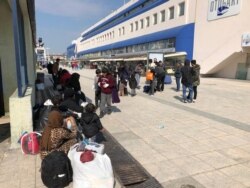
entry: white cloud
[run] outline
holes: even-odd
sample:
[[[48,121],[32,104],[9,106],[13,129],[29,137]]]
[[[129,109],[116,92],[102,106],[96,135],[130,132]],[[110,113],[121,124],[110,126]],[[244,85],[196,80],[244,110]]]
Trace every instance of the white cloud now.
[[[36,0],[35,5],[37,10],[45,13],[59,16],[70,17],[74,17],[79,18],[79,16],[84,16],[99,15],[103,10],[105,6],[103,3],[97,3],[96,1],[92,0],[43,0]],[[101,2],[103,1],[98,1]]]

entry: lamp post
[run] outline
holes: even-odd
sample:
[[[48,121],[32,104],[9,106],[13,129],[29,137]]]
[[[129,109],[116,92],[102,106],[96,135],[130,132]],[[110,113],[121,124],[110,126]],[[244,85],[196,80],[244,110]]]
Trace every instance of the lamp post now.
[[[50,60],[49,53],[50,48],[45,48],[46,50],[46,56],[47,64]]]

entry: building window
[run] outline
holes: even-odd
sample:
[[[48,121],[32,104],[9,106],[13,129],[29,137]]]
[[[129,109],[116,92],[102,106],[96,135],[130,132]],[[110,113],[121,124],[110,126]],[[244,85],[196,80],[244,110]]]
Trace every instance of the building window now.
[[[170,7],[169,10],[169,19],[174,19],[174,7]]]
[[[143,29],[144,25],[144,20],[142,19],[141,18],[140,23],[141,29]]]
[[[179,4],[179,16],[183,16],[185,13],[185,2],[183,2]]]
[[[133,32],[133,23],[131,23],[130,26],[130,31]]]
[[[146,27],[149,27],[150,23],[150,18],[148,17],[146,17]]]
[[[164,22],[165,20],[165,10],[162,10],[161,13],[161,22]]]
[[[119,36],[121,36],[121,29],[119,27]]]
[[[126,28],[122,27],[122,32],[121,30],[123,36],[125,33],[125,29]]]
[[[138,21],[136,21],[135,24],[135,30],[138,30]]]
[[[157,13],[153,15],[153,23],[154,25],[157,24]]]

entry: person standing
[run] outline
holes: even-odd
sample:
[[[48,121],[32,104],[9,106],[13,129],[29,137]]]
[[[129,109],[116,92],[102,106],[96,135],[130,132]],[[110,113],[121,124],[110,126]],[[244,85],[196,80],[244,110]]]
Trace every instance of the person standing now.
[[[193,84],[192,82],[194,95],[193,100],[193,102],[195,102],[197,97],[197,88],[200,83],[200,65],[198,64],[196,64],[196,60],[191,60],[192,72],[192,78]]]
[[[132,97],[136,95],[136,91],[137,85],[138,84],[135,76],[135,73],[133,72],[130,77],[129,80],[129,86],[131,90],[131,95]]]
[[[111,114],[112,110],[111,109],[112,91],[112,90],[114,86],[114,79],[112,75],[109,72],[108,68],[104,67],[102,69],[102,74],[98,80],[98,85],[101,89],[101,100],[100,109],[100,113],[99,117],[102,118],[105,114],[105,106],[107,103],[107,114]]]
[[[58,57],[52,66],[52,74],[54,89],[57,89],[57,85],[59,84],[59,73],[58,75],[59,69],[60,60]]]
[[[143,65],[139,64],[135,67],[135,78],[137,82],[137,89],[140,89],[140,79],[142,71],[142,66]]]
[[[177,86],[176,91],[180,91],[180,87],[181,75],[181,63],[179,62],[177,62],[175,70],[175,74],[173,75],[175,75],[176,83],[176,88]]]
[[[95,106],[98,108],[101,98],[101,89],[98,85],[98,81],[101,75],[101,71],[100,69],[96,69],[96,74],[94,78],[94,83],[95,97]]]
[[[186,103],[187,103],[187,99],[186,92],[188,88],[190,96],[189,101],[192,102],[193,100],[193,94],[192,77],[192,68],[190,66],[190,60],[186,59],[184,65],[181,69],[181,73],[182,77],[181,81],[183,89],[183,102]]]
[[[163,69],[163,65],[161,61],[159,61],[156,66],[155,69],[156,77],[157,81],[157,85],[156,87],[157,91],[164,91],[164,84],[165,74],[165,70]]]

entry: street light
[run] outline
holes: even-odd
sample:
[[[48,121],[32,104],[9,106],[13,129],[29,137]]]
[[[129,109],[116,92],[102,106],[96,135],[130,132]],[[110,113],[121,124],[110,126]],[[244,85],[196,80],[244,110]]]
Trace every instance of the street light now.
[[[46,50],[46,58],[48,62],[50,61],[49,52],[50,48],[45,48]]]

